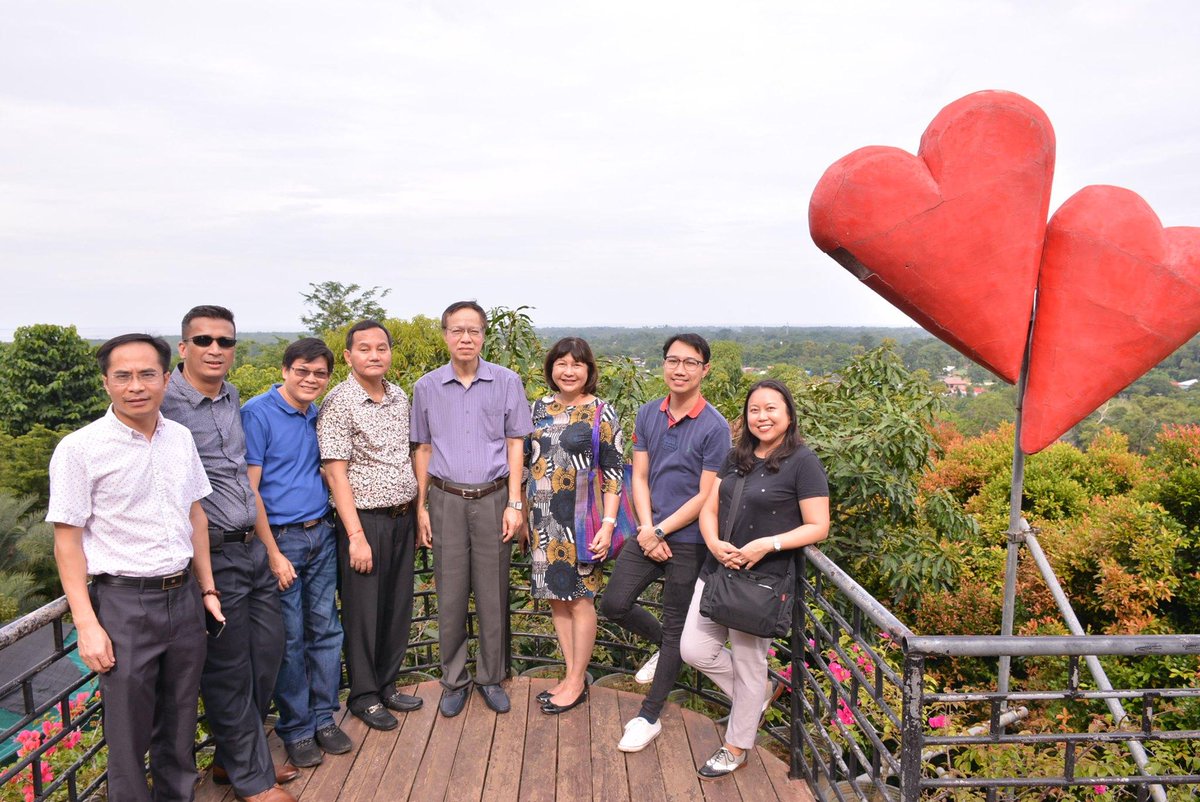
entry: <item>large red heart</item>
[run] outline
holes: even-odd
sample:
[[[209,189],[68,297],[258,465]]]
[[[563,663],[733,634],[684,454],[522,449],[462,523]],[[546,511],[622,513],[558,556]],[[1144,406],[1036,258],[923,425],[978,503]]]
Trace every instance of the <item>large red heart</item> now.
[[[1089,186],[1075,194],[1054,214],[1047,227],[1022,420],[1021,449],[1030,455],[1042,449],[1195,335],[1200,327],[1200,227],[1163,228],[1157,215],[1137,193],[1115,186]]]
[[[916,157],[893,147],[868,147],[857,150],[830,166],[819,182],[810,200],[810,232],[817,245],[874,290],[935,335],[1006,380],[1015,381],[1022,363],[1047,217],[1055,155],[1054,130],[1043,111],[1026,98],[1004,91],[983,91],[961,98],[940,111],[925,131]]]

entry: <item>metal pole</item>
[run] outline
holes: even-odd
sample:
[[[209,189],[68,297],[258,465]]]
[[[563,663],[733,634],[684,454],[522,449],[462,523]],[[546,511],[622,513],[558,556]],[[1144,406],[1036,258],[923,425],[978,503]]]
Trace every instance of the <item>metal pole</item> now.
[[[900,777],[900,793],[902,802],[918,802],[920,798],[920,781],[922,769],[923,734],[923,690],[925,657],[919,654],[907,653],[903,657]]]
[[[1085,634],[1069,600],[1062,589],[1053,570],[1040,546],[1038,539],[1032,531],[1027,531],[1025,538],[1025,542],[1044,580],[1047,584],[1072,635],[1081,636]],[[1113,687],[1097,657],[1089,654],[1085,660],[1099,690],[1104,691],[1111,691]],[[1148,757],[1141,743],[1137,741],[1126,741],[1127,745],[1141,773],[1146,776],[1154,776],[1147,768]],[[1122,725],[1127,715],[1119,699],[1109,698],[1104,700],[1118,727]],[[1150,793],[1157,802],[1168,802],[1162,785],[1150,785]]]

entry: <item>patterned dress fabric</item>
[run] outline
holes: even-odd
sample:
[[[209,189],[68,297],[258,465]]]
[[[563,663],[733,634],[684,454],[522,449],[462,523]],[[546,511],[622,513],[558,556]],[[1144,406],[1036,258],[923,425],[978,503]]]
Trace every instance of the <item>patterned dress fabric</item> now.
[[[594,598],[601,585],[602,563],[579,563],[576,558],[575,506],[577,488],[586,494],[586,484],[581,489],[576,481],[586,483],[593,459],[592,433],[598,399],[568,407],[548,396],[533,402],[532,409],[534,431],[526,441],[530,478],[528,489],[529,512],[535,540],[532,552],[532,587],[535,598],[569,601],[581,598]],[[622,490],[623,441],[616,410],[605,402],[601,412],[599,465],[602,476],[602,492],[617,494]]]

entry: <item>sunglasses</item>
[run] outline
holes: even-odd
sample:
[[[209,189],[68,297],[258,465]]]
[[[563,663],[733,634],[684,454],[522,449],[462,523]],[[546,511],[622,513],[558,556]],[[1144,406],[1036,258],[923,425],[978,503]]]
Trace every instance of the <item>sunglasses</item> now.
[[[199,347],[208,347],[215,341],[220,347],[225,349],[234,348],[238,342],[236,338],[228,337],[214,337],[210,335],[197,335],[190,338],[185,338],[185,341],[189,341]]]

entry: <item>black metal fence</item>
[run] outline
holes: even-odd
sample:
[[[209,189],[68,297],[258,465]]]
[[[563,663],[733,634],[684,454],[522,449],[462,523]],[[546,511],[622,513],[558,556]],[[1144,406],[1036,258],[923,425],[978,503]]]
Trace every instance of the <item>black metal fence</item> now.
[[[1118,654],[1144,660],[1200,653],[1200,636],[1072,637],[918,637],[815,547],[804,549],[792,638],[775,644],[772,672],[784,688],[765,733],[790,750],[791,776],[805,779],[821,802],[860,800],[1059,798],[1194,799],[1200,784],[1200,748],[1200,732],[1163,725],[1175,719],[1197,720],[1200,701],[1196,678],[1181,678],[1180,687],[1099,691],[1081,679],[1080,660]],[[0,653],[38,632],[51,644],[45,654],[11,678],[0,678],[0,697],[19,698],[15,721],[0,731],[0,744],[36,730],[0,770],[0,793],[34,801],[89,799],[103,783],[103,742],[98,727],[102,702],[87,693],[95,676],[84,672],[48,692],[37,690],[39,679],[74,651],[64,598],[0,629]],[[559,663],[548,605],[531,597],[527,564],[518,557],[513,566],[510,598],[510,665],[515,673]],[[943,660],[993,660],[1000,655],[1061,665],[1062,686],[999,692],[993,687],[934,688],[930,679]],[[404,670],[432,674],[437,668],[436,596],[428,556],[422,556],[417,570],[412,638]],[[649,646],[601,619],[592,669],[601,673],[631,673],[650,655]],[[729,703],[695,672],[686,671],[677,684],[697,704],[717,713]],[[1029,727],[1030,711],[1068,705],[1074,715],[1052,729]],[[1116,700],[1128,701],[1137,714],[1115,721],[1108,709]],[[1086,729],[1068,727],[1089,705],[1098,708]],[[661,587],[651,586],[643,601],[655,608]],[[1141,768],[1133,753],[1135,745],[1149,755]],[[1162,744],[1172,745],[1167,756],[1157,753]]]

